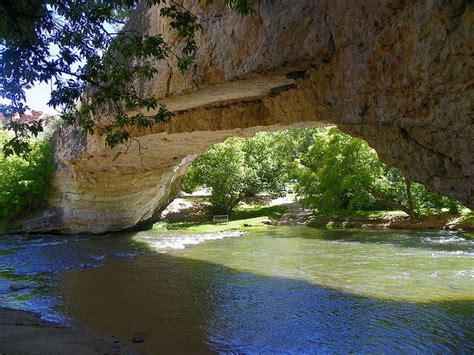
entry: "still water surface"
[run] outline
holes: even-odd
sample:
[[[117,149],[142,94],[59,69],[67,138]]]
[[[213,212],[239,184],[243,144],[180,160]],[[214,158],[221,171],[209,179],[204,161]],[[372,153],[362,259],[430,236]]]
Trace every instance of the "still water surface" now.
[[[153,353],[157,351],[202,353],[209,352],[327,353],[364,352],[445,352],[470,353],[474,352],[474,240],[460,234],[445,232],[363,231],[329,231],[298,227],[277,227],[242,233],[232,232],[197,235],[183,232],[147,232],[111,237],[39,237],[13,236],[0,238],[0,306],[35,311],[48,320],[71,323],[103,335],[116,336],[129,345],[134,334],[141,333],[146,337],[144,343],[132,345],[145,352]],[[13,292],[9,286],[20,281],[28,284],[28,288]]]

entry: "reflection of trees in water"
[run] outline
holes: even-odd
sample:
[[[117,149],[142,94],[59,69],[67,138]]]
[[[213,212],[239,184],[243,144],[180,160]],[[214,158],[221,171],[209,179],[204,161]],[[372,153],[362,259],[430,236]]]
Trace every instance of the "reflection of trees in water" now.
[[[69,272],[63,279],[65,309],[80,325],[106,335],[116,335],[129,343],[135,331],[145,334],[145,342],[137,346],[140,350],[176,352],[238,351],[242,352],[281,351],[375,351],[456,351],[474,349],[474,344],[471,334],[474,303],[469,301],[412,303],[357,296],[348,293],[327,289],[304,281],[278,277],[268,277],[234,269],[213,263],[164,254],[140,257],[131,261],[110,259],[102,269]]]

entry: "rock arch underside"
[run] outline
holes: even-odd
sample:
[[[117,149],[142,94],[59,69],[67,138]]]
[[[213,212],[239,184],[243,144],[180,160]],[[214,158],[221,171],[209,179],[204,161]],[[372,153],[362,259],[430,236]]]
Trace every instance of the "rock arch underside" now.
[[[63,129],[56,135],[54,192],[49,207],[33,218],[22,222],[21,230],[30,232],[51,231],[69,233],[118,231],[154,219],[177,193],[180,181],[190,161],[214,144],[232,136],[250,136],[259,131],[335,124],[343,131],[366,140],[376,149],[382,160],[403,170],[411,179],[425,184],[434,190],[463,201],[467,206],[474,207],[473,188],[474,18],[474,4],[470,1],[421,1],[260,0],[255,14],[244,18],[219,5],[186,0],[183,4],[199,17],[203,28],[198,37],[199,53],[196,63],[189,72],[181,74],[172,59],[158,63],[161,73],[150,82],[141,83],[141,90],[153,93],[175,114],[171,121],[146,130],[134,130],[132,136],[140,141],[141,149],[136,142],[111,149],[105,147],[104,137],[99,134],[86,136],[72,128]],[[159,6],[149,8],[141,7],[132,15],[128,27],[152,34],[163,33],[167,40],[174,40],[165,20],[159,17]]]

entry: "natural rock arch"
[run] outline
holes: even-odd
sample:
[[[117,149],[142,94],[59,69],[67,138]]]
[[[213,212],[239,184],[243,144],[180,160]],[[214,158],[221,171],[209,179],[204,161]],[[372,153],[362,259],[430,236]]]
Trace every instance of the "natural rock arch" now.
[[[292,0],[260,1],[255,15],[243,18],[218,5],[202,5],[186,0],[184,4],[201,18],[203,30],[199,37],[200,54],[194,67],[188,73],[180,74],[173,61],[160,63],[160,75],[151,82],[142,83],[142,91],[155,93],[175,114],[171,121],[146,130],[134,130],[132,136],[140,142],[111,149],[105,148],[102,135],[85,136],[75,129],[64,129],[55,138],[55,193],[47,210],[23,223],[22,229],[29,231],[55,230],[68,233],[122,230],[153,218],[172,198],[190,160],[213,144],[232,136],[249,136],[258,131],[330,124],[337,124],[343,131],[364,138],[375,148],[383,160],[402,169],[413,180],[427,184],[432,189],[458,199],[473,207],[473,162],[474,42],[474,3],[467,1],[414,1],[388,0],[380,2]],[[148,10],[143,7],[133,14],[130,23],[133,28],[151,33],[161,32],[172,42],[173,36],[155,7]]]

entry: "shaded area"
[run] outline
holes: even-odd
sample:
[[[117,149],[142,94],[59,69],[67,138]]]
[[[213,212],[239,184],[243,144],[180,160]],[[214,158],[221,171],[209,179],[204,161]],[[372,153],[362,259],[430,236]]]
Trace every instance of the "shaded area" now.
[[[54,322],[67,322],[67,319],[52,309],[60,302],[55,286],[59,274],[65,270],[92,268],[102,266],[106,258],[113,255],[124,258],[130,258],[145,252],[130,242],[130,235],[117,236],[82,236],[70,237],[46,235],[27,236],[23,235],[9,235],[0,237],[0,307],[22,310],[32,311],[40,315],[42,319]]]
[[[49,324],[39,319],[38,317],[25,312],[6,310],[0,309],[0,350],[10,354],[92,354],[135,354],[136,352],[124,346],[117,339],[106,339],[100,338],[92,334],[55,324]]]
[[[164,254],[140,257],[130,262],[111,258],[102,269],[67,272],[62,283],[65,313],[77,320],[78,325],[90,328],[102,335],[113,335],[128,343],[137,331],[145,335],[145,342],[135,345],[137,349],[150,353],[158,351],[203,353],[208,351],[267,352],[345,352],[349,351],[380,352],[392,351],[415,352],[441,352],[452,351],[468,353],[474,350],[474,301],[468,301],[415,303],[399,302],[357,296],[324,288],[307,282],[279,277],[266,277],[212,263]]]
[[[12,236],[0,239],[0,306],[35,311],[44,319],[69,323],[95,332],[100,336],[115,336],[138,350],[153,353],[158,351],[203,353],[211,351],[270,352],[341,352],[354,351],[377,352],[401,351],[410,352],[472,352],[474,345],[474,264],[472,240],[457,234],[437,232],[320,230],[302,227],[265,227],[254,229],[244,235],[238,231],[219,233],[191,233],[187,231],[145,231],[112,237],[94,237]],[[144,336],[144,343],[132,344],[131,340],[137,333]]]

